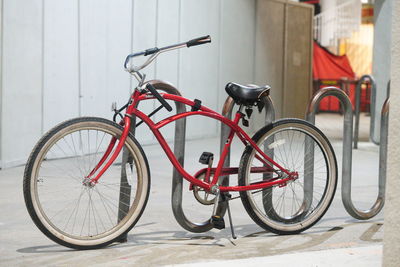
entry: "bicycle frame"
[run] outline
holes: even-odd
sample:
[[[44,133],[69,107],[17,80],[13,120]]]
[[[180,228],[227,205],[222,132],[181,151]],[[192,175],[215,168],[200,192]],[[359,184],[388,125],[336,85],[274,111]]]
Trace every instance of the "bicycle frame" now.
[[[100,168],[111,153],[116,142],[116,138],[112,139],[105,153],[100,161],[87,177],[91,183],[96,183],[102,175],[115,160],[121,151],[130,130],[132,116],[135,116],[143,121],[150,129],[163,149],[172,164],[182,176],[192,184],[201,187],[210,192],[217,183],[220,176],[237,173],[237,168],[223,168],[223,164],[231,145],[234,135],[237,135],[245,146],[250,145],[257,151],[256,158],[262,162],[265,167],[258,167],[253,172],[276,172],[271,166],[275,166],[280,171],[288,176],[282,179],[278,178],[268,180],[264,182],[259,182],[245,186],[220,186],[218,190],[222,192],[233,191],[243,191],[260,189],[277,185],[284,186],[288,181],[297,178],[297,172],[290,172],[281,166],[265,154],[238,124],[244,114],[239,111],[237,112],[233,121],[202,105],[195,111],[189,111],[170,116],[158,122],[154,122],[145,114],[136,108],[140,101],[154,99],[154,96],[135,90],[131,97],[131,100],[127,108],[123,123],[124,129],[117,146],[114,152],[106,164],[98,173],[95,178],[91,178]],[[231,129],[218,163],[216,169],[213,168],[214,177],[210,183],[204,182],[189,174],[178,161],[165,139],[159,130],[170,123],[183,118],[197,115],[203,116],[218,120],[226,125]],[[176,101],[192,107],[195,105],[195,102],[184,97],[171,94],[161,93],[162,97],[167,100]]]

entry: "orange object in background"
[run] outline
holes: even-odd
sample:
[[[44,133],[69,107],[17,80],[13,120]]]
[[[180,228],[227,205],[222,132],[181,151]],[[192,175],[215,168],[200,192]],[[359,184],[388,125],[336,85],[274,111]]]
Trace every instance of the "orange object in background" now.
[[[346,55],[340,56],[335,55],[330,52],[325,48],[321,46],[316,42],[314,40],[313,53],[313,75],[314,79],[338,79],[344,78],[353,79],[355,78],[355,74]]]
[[[346,55],[338,56],[333,54],[323,47],[314,41],[313,50],[313,80],[325,80],[325,82],[319,83],[317,89],[328,86],[330,85],[325,83],[327,81],[348,81],[349,86],[346,90],[354,106],[354,91],[355,87],[354,82],[355,78],[355,74]],[[329,111],[338,112],[340,109],[339,101],[334,97],[329,96],[323,99],[320,104],[319,111]],[[336,84],[332,86],[337,86],[338,83]],[[343,90],[343,86],[339,86],[342,88]],[[343,82],[339,83],[343,84]]]

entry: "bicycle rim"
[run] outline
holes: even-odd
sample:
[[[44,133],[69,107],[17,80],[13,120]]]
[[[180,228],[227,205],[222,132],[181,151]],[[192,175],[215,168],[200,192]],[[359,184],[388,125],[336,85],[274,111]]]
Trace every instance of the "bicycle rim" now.
[[[252,210],[253,215],[260,224],[278,232],[299,232],[311,226],[323,216],[333,197],[336,186],[336,161],[329,145],[316,131],[305,124],[297,122],[298,123],[283,123],[265,133],[257,140],[257,144],[265,150],[273,160],[291,172],[298,172],[298,178],[280,186],[276,186],[256,192],[246,192],[246,197]],[[281,172],[273,175],[269,174],[262,175],[250,172],[250,167],[263,167],[263,163],[256,159],[254,150],[252,150],[248,157],[245,173],[244,184],[250,184],[270,179],[276,179],[285,178],[285,174]]]
[[[128,231],[139,218],[147,201],[149,182],[147,162],[143,157],[139,147],[128,137],[123,150],[115,161],[94,186],[89,185],[87,177],[96,166],[103,156],[110,142],[114,138],[118,139],[122,131],[111,124],[97,121],[84,120],[76,123],[66,123],[66,126],[49,134],[37,149],[37,153],[34,157],[30,177],[30,190],[33,209],[39,222],[39,228],[45,228],[45,234],[57,242],[68,246],[82,248],[103,245],[116,240],[120,236]],[[115,146],[107,159],[113,154]]]

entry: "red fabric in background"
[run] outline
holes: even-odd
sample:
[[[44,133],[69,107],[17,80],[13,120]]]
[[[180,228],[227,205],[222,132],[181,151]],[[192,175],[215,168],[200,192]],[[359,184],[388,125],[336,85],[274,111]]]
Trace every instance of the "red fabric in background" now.
[[[331,53],[324,48],[320,46],[314,41],[313,54],[313,75],[314,79],[339,79],[343,77],[346,77],[350,79],[355,79],[355,74],[353,71],[349,61],[346,55],[341,56],[337,56]]]
[[[314,41],[313,48],[313,79],[328,79],[337,80],[345,77],[349,79],[355,79],[355,74],[346,55],[340,56],[334,55]],[[325,97],[321,102],[320,107],[320,111],[339,111],[339,101],[334,97]],[[354,104],[354,86],[351,86],[349,94],[352,101]]]

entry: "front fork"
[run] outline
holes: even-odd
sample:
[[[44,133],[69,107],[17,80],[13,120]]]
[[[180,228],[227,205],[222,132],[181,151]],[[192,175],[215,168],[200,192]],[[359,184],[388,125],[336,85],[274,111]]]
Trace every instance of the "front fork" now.
[[[101,177],[114,162],[115,160],[118,156],[122,149],[129,134],[131,124],[131,120],[130,115],[126,114],[123,121],[124,128],[121,136],[113,154],[112,154],[110,158],[107,162],[102,168],[102,166],[111,153],[116,143],[117,139],[116,137],[113,137],[105,153],[99,162],[96,166],[89,174],[86,178],[85,180],[90,182],[88,183],[93,186],[94,185],[98,183],[98,181]],[[99,170],[100,168],[100,170],[97,175],[93,178],[92,179],[93,175]]]

